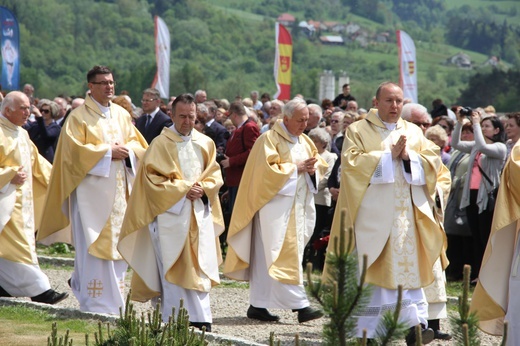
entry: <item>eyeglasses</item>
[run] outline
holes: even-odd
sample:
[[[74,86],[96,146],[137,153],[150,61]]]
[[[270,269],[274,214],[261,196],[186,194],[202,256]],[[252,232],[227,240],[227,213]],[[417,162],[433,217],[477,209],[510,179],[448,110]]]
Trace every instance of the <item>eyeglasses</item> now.
[[[422,126],[422,127],[426,128],[430,127],[431,124],[426,122],[424,123],[415,123],[414,121],[414,124],[420,127]]]
[[[48,109],[41,109],[40,112],[42,113],[49,114],[50,112],[50,110]]]
[[[99,82],[89,82],[96,85],[109,86],[107,85],[113,86],[117,85],[115,81],[101,81]]]
[[[155,98],[151,98],[153,99],[141,99],[141,102],[152,102],[158,100]]]
[[[334,119],[330,120],[331,125],[333,123],[339,123],[339,120]]]

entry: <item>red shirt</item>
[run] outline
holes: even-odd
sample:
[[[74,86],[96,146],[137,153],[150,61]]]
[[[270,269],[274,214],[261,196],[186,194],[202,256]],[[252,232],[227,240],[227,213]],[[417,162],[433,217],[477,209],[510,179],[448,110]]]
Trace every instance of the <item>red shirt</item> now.
[[[232,137],[227,142],[225,153],[229,158],[229,167],[225,169],[225,181],[227,186],[238,186],[249,154],[254,143],[259,136],[260,135],[258,126],[254,121],[248,120],[245,123],[234,131]]]

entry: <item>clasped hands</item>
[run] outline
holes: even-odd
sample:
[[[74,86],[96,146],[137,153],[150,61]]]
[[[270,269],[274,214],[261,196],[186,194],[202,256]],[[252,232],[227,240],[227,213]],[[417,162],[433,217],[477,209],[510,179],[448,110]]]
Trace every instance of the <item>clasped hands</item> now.
[[[17,185],[23,185],[27,179],[27,174],[24,170],[23,172],[23,166],[20,166],[15,176],[11,179],[11,183]]]
[[[129,149],[122,145],[116,142],[116,143],[112,145],[112,160],[122,160],[126,159],[129,155]]]
[[[397,142],[392,146],[391,151],[392,155],[392,159],[396,159],[399,158],[405,161],[409,161],[410,160],[409,155],[407,151],[406,144],[406,140],[407,142],[406,136],[402,135],[401,135]]]
[[[300,162],[297,164],[298,174],[303,173],[307,173],[311,175],[312,175],[316,172],[315,163],[317,162],[317,158],[312,157]]]
[[[186,195],[186,198],[191,201],[201,198],[204,196],[204,191],[203,189],[198,182],[195,182]]]

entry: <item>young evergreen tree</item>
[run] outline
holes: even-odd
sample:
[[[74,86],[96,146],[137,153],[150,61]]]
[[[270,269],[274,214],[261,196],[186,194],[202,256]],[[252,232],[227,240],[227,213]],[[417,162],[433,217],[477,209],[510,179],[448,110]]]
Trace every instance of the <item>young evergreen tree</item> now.
[[[313,282],[311,277],[312,265],[308,264],[307,268],[308,292],[322,307],[331,320],[324,325],[323,336],[323,344],[344,346],[356,341],[363,346],[367,344],[366,336],[361,339],[356,339],[357,320],[359,315],[368,304],[371,294],[371,287],[365,283],[367,264],[367,256],[363,255],[363,261],[360,273],[357,254],[353,250],[353,230],[348,228],[348,243],[346,237],[347,232],[341,232],[339,239],[332,239],[334,252],[326,254],[326,279]],[[370,341],[370,345],[388,345],[393,341],[403,338],[408,329],[405,325],[399,322],[399,314],[401,307],[402,288],[399,287],[398,305],[393,313],[389,312],[384,317],[377,331],[377,338]],[[345,210],[341,211],[341,229],[345,229]]]

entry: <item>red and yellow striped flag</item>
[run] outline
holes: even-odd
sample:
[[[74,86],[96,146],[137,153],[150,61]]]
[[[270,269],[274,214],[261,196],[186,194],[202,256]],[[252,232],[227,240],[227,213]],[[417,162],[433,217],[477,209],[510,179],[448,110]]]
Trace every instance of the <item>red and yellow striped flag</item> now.
[[[290,91],[291,87],[292,53],[292,39],[288,30],[280,23],[276,23],[276,50],[274,66],[274,75],[277,87],[277,92],[274,96],[275,99],[288,100],[292,97]]]

